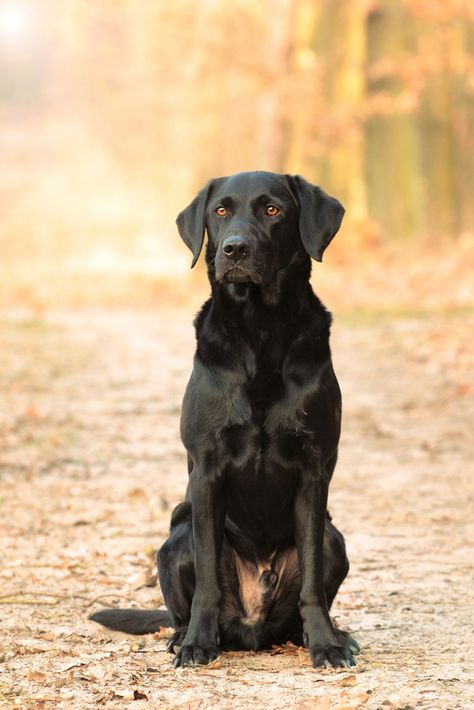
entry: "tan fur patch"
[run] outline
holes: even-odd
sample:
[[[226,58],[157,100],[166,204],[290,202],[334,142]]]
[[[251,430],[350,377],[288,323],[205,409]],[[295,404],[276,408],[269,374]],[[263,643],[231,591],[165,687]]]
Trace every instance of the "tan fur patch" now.
[[[262,572],[266,569],[270,569],[270,563],[261,563],[257,566],[241,558],[235,552],[235,561],[237,573],[239,580],[239,591],[241,602],[245,612],[245,617],[244,621],[249,624],[254,624],[262,618],[263,605],[263,594],[264,590],[259,581]]]
[[[254,624],[265,619],[273,601],[286,586],[299,579],[300,572],[296,548],[290,548],[284,551],[275,553],[269,560],[260,560],[257,565],[242,558],[233,549],[233,553],[239,584],[239,595],[246,616],[242,621],[248,624]],[[262,572],[273,570],[278,578],[276,584],[273,588],[269,588],[261,580]]]

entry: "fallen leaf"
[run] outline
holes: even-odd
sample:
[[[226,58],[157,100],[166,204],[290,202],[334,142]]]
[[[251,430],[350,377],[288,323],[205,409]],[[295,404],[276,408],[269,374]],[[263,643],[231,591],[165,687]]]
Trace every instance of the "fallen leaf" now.
[[[219,658],[218,658],[213,661],[205,666],[202,666],[202,667],[198,669],[198,673],[206,673],[206,672],[222,668],[222,663]]]
[[[118,689],[113,691],[113,695],[112,699],[121,698],[119,699],[128,700],[134,700],[134,691],[130,689]]]
[[[144,553],[150,558],[154,565],[155,563],[156,565],[156,556],[158,551],[156,547],[151,544],[148,544],[145,548]]]
[[[133,697],[134,700],[148,700],[148,696],[143,692],[138,690],[134,690]]]
[[[344,699],[339,703],[333,706],[331,706],[331,710],[359,710],[360,707],[366,703],[370,696],[368,693],[361,693],[356,695],[349,695],[344,694]]]
[[[145,489],[139,487],[135,487],[135,488],[130,489],[127,494],[130,499],[141,500],[145,500],[149,497]]]
[[[41,418],[41,416],[42,416],[34,405],[30,404],[25,408],[24,412],[24,416],[28,418],[37,420]]]
[[[159,631],[154,633],[152,636],[153,639],[158,640],[163,639],[167,639],[171,638],[174,634],[175,633],[175,629],[171,627],[160,627]]]
[[[118,689],[113,692],[112,699],[117,698],[134,701],[135,700],[148,700],[148,696],[144,692],[139,690],[135,688],[136,689]]]
[[[34,682],[43,683],[46,681],[47,677],[45,673],[32,669],[31,668],[28,672],[28,679],[34,681]]]
[[[357,681],[356,674],[352,674],[347,676],[338,681],[338,685],[342,686],[343,687],[351,687],[356,685]]]
[[[77,667],[81,667],[87,664],[83,661],[77,660],[79,661],[69,661],[59,665],[57,668],[58,672],[63,673],[73,669]]]
[[[302,650],[305,652],[301,647],[295,645],[290,641],[282,645],[273,645],[271,650],[270,655],[277,655],[281,654],[298,655]]]
[[[323,697],[313,698],[308,701],[304,702],[301,706],[301,710],[329,710],[331,707],[331,699],[328,695]]]
[[[50,641],[55,641],[56,638],[53,633],[45,632],[47,633],[40,633],[37,635],[33,636],[34,639]]]

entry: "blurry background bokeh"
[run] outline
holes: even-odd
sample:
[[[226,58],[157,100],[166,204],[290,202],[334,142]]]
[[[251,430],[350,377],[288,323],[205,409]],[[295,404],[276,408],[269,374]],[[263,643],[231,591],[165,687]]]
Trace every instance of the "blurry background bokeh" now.
[[[0,304],[44,308],[51,305],[102,304],[147,305],[180,298],[188,281],[199,290],[204,271],[202,264],[190,275],[188,253],[178,238],[174,217],[208,178],[242,170],[261,169],[302,174],[339,198],[347,209],[346,221],[315,276],[335,304],[383,308],[463,308],[472,303],[472,252],[474,219],[474,2],[467,0],[153,0],[0,0]]]

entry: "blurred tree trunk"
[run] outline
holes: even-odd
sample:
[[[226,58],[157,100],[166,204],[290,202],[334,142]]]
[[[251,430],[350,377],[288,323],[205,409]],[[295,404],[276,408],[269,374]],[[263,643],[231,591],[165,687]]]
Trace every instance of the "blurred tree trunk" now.
[[[365,139],[361,116],[362,107],[365,94],[366,34],[366,11],[363,3],[357,1],[349,2],[342,0],[327,0],[325,4],[324,17],[325,32],[320,33],[325,43],[324,54],[327,58],[324,95],[333,121],[334,130],[328,136],[327,152],[324,161],[325,185],[345,203],[349,218],[354,222],[361,222],[367,217],[367,202],[365,176]]]
[[[272,0],[266,3],[266,15],[270,20],[265,26],[265,33],[261,39],[264,44],[265,64],[263,68],[263,80],[257,105],[258,120],[254,123],[256,129],[255,140],[255,157],[258,166],[264,169],[279,172],[283,172],[285,168],[285,158],[287,134],[286,108],[283,104],[281,95],[285,79],[288,74],[290,55],[290,50],[293,0]]]
[[[456,18],[443,28],[429,26],[431,37],[435,36],[434,51],[438,59],[436,68],[428,78],[423,99],[420,122],[423,150],[423,171],[426,192],[427,226],[430,234],[453,237],[474,227],[473,195],[474,191],[474,142],[472,121],[473,117],[473,95],[469,88],[469,76],[464,70],[464,60],[469,54],[469,33],[473,33],[471,23]]]
[[[370,14],[368,20],[369,101],[375,113],[367,123],[367,181],[369,208],[371,214],[383,228],[383,236],[396,239],[407,239],[419,231],[423,224],[425,210],[422,200],[419,148],[417,125],[411,105],[403,105],[403,83],[400,73],[402,67],[406,72],[413,44],[413,27],[405,5],[397,0],[382,0]]]
[[[299,0],[294,27],[293,58],[297,70],[311,72],[310,81],[320,84],[308,92],[304,102],[296,104],[293,108],[295,115],[291,122],[287,160],[288,169],[293,172],[303,171],[309,177],[321,183],[325,189],[335,194],[344,202],[350,217],[357,222],[366,219],[367,205],[365,185],[365,148],[361,112],[365,89],[366,10],[362,3],[342,0],[325,0],[321,3]]]
[[[315,49],[315,37],[320,11],[320,4],[310,0],[296,0],[294,9],[291,48],[290,73],[292,80],[291,92],[292,102],[288,102],[287,137],[285,168],[287,172],[294,174],[300,173],[310,178],[314,175],[313,139],[314,126],[318,119],[317,115],[316,98],[319,94],[318,79],[320,61],[317,56]]]
[[[454,100],[458,91],[454,77],[450,75],[449,69],[446,65],[446,51],[442,41],[437,41],[436,48],[440,54],[438,58],[439,66],[427,79],[420,114],[420,130],[422,150],[423,171],[426,200],[426,210],[427,228],[430,233],[444,236],[456,234],[458,218],[456,211],[456,147],[453,129]]]
[[[460,232],[474,235],[474,98],[474,17],[463,21],[462,31],[462,41],[464,57],[463,68],[457,79],[458,91],[458,99],[455,107],[454,122],[454,129],[457,143],[458,171],[458,178],[457,189],[461,197],[459,201],[461,205],[459,223]]]

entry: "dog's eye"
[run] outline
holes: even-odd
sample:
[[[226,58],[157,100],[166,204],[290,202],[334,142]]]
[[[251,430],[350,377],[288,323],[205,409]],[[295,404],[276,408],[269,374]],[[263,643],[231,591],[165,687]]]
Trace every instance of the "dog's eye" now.
[[[274,205],[269,205],[266,207],[265,214],[266,216],[270,216],[272,217],[277,215],[280,213],[280,209],[278,208]]]
[[[225,217],[227,214],[227,208],[222,205],[220,205],[216,207],[214,211],[217,216],[221,217]]]

